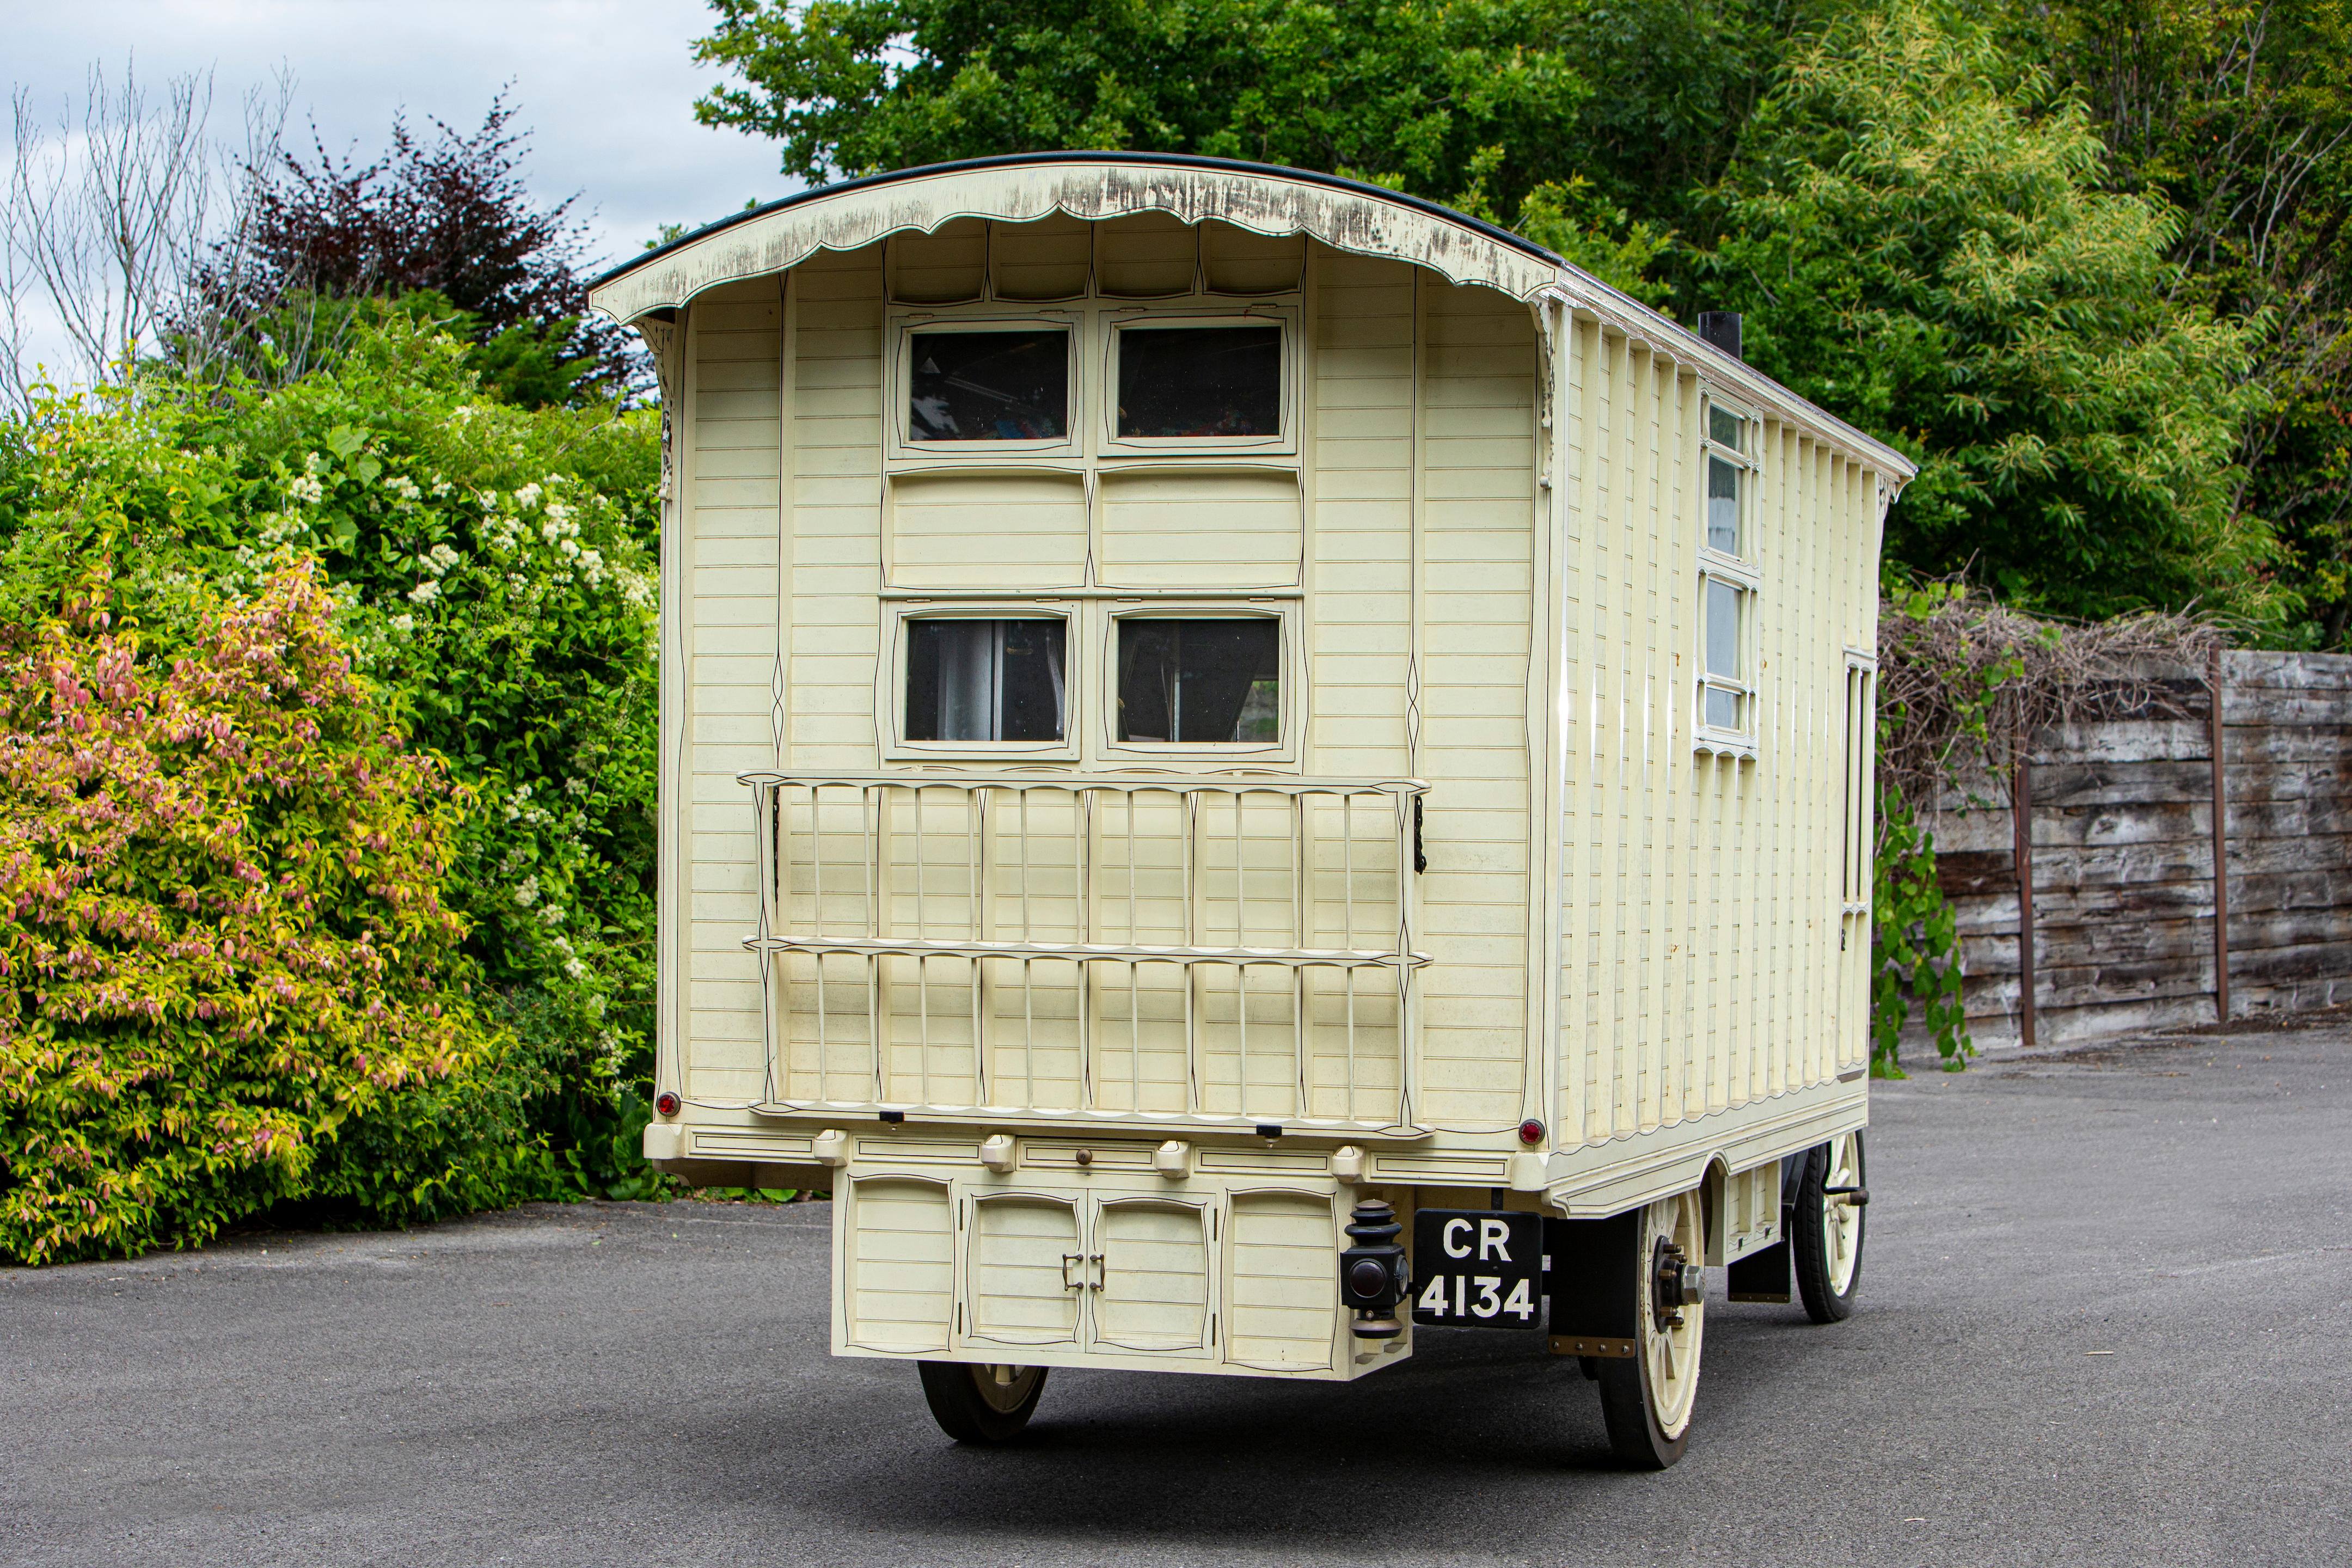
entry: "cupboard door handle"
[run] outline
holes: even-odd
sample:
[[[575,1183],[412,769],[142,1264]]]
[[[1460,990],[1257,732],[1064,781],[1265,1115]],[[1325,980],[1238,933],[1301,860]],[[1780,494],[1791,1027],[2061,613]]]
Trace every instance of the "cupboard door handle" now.
[[[1085,1266],[1089,1260],[1087,1255],[1081,1253],[1062,1254],[1061,1263],[1063,1286],[1066,1290],[1086,1289]],[[1074,1281],[1071,1277],[1071,1269],[1075,1264],[1079,1269],[1079,1278]]]

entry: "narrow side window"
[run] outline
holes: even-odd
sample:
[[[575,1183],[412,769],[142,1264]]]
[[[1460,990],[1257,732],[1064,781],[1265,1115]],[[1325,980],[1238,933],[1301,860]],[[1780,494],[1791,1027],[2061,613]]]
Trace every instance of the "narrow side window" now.
[[[1846,706],[1844,741],[1844,811],[1843,904],[1846,914],[1866,913],[1872,895],[1874,843],[1872,836],[1874,805],[1874,670],[1850,655],[1846,673]]]
[[[1700,521],[1700,638],[1696,705],[1702,742],[1744,743],[1752,738],[1756,693],[1749,664],[1759,577],[1753,560],[1752,527],[1748,510],[1754,467],[1750,420],[1710,398],[1706,401],[1702,456],[1705,473],[1704,510]]]
[[[1281,737],[1279,623],[1270,618],[1180,618],[1129,616],[1118,620],[1117,739],[1122,742],[1272,745]]]
[[[1066,627],[1060,618],[1009,619],[929,618],[908,621],[904,738],[911,742],[1055,742],[1064,737]]]

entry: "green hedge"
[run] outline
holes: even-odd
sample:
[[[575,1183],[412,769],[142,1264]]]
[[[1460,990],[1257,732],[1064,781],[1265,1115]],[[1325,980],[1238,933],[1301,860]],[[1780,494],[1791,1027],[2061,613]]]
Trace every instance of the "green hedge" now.
[[[641,1195],[659,1186],[635,1152],[651,1058],[658,414],[604,408],[516,409],[484,395],[459,343],[409,310],[365,310],[334,365],[285,388],[190,387],[148,377],[87,401],[54,400],[26,426],[0,427],[0,653],[17,679],[0,731],[12,767],[30,768],[53,740],[38,671],[125,659],[147,700],[219,658],[222,637],[303,582],[302,631],[320,659],[345,663],[332,744],[370,747],[438,781],[411,801],[409,883],[343,878],[304,894],[320,930],[354,942],[394,885],[440,911],[431,946],[402,945],[403,984],[444,1008],[446,1047],[376,1095],[341,1089],[333,1052],[272,1012],[247,1061],[212,1079],[205,1116],[280,1131],[218,1132],[167,1180],[130,1181],[92,1150],[88,1187],[59,1185],[77,1125],[110,1123],[112,1095],[147,1092],[112,1068],[79,1067],[70,1104],[48,1080],[73,1039],[26,965],[48,961],[10,946],[0,996],[12,1022],[0,1042],[0,1206],[15,1216],[87,1199],[80,1228],[37,1242],[13,1219],[0,1249],[41,1258],[199,1239],[257,1205],[298,1202],[310,1213],[368,1223],[407,1220],[538,1195]],[[110,1005],[174,1019],[173,1074],[219,1020],[179,1011],[176,972],[133,965]],[[21,858],[40,832],[33,794],[10,796],[0,856]],[[352,813],[376,808],[311,784],[301,804],[266,795],[268,812]],[[261,723],[255,695],[218,692],[207,725]],[[188,1136],[125,1100],[121,1139]],[[169,914],[173,889],[134,879],[120,893]],[[58,840],[30,865],[79,853]],[[0,889],[31,873],[10,858]],[[9,791],[49,787],[12,772]]]

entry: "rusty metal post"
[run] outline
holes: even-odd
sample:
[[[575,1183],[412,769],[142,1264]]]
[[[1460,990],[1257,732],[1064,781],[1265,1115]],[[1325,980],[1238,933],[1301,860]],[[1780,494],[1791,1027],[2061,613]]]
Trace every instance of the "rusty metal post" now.
[[[2215,995],[2219,1021],[2226,1022],[2231,1018],[2225,760],[2224,694],[2221,650],[2218,647],[2210,652],[2208,679],[2210,705],[2210,733],[2214,928]]]
[[[2012,776],[2013,855],[2020,900],[2019,931],[2020,955],[2021,1045],[2029,1050],[2036,1044],[2035,948],[2032,845],[2032,782],[2029,735],[2019,733]]]

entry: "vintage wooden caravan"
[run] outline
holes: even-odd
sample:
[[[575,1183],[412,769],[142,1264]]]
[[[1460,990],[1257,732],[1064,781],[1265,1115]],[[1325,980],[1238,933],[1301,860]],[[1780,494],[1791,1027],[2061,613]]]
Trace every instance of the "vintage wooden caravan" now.
[[[1729,1293],[1844,1316],[1862,1243],[1874,584],[1884,510],[1912,466],[1692,333],[1514,236],[1397,193],[1291,170],[1171,156],[1056,153],[919,169],[803,193],[687,237],[602,279],[592,300],[651,345],[666,408],[658,1096],[647,1156],[701,1184],[821,1186],[834,1194],[833,1350],[915,1362],[941,1426],[968,1441],[1016,1431],[1054,1366],[1347,1380],[1400,1363],[1433,1325],[1528,1328],[1598,1380],[1613,1446],[1635,1464],[1670,1463],[1687,1435],[1711,1267],[1727,1267]]]

